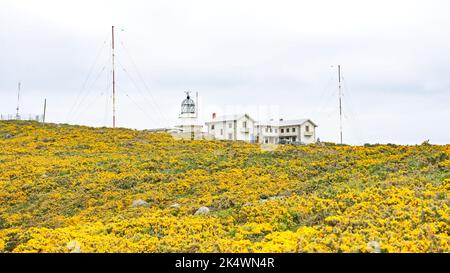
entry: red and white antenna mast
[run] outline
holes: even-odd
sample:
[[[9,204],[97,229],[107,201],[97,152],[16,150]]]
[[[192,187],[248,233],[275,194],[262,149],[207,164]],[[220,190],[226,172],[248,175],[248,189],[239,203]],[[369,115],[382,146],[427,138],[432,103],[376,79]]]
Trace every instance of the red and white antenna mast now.
[[[112,111],[113,117],[112,115],[113,121],[113,128],[115,128],[116,122],[116,116],[115,97],[115,62],[114,43],[114,26],[112,26],[112,44],[111,42],[112,50],[112,107],[113,107]]]
[[[343,144],[342,127],[342,101],[341,80],[341,67],[342,66],[338,65],[338,71],[339,89],[339,106],[340,124],[340,144]]]

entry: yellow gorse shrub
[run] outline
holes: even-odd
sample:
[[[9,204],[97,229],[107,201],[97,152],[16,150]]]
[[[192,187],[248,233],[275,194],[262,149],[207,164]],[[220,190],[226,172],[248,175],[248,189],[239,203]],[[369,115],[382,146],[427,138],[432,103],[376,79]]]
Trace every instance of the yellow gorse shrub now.
[[[330,144],[301,146],[282,145],[273,151],[262,150],[258,145],[239,142],[174,140],[169,134],[123,129],[93,128],[79,126],[40,124],[34,122],[2,121],[0,127],[0,252],[446,252],[450,251],[450,146],[423,145],[409,146],[384,145],[344,146]],[[210,213],[195,215],[196,210],[204,205],[210,209]],[[132,207],[134,200],[145,200],[146,206]]]

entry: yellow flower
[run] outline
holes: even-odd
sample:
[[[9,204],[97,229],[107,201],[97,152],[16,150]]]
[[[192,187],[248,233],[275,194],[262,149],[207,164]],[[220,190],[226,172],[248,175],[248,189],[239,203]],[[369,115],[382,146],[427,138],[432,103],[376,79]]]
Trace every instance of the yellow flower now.
[[[0,121],[0,240],[0,252],[299,252],[450,252],[450,209],[448,203],[450,192],[449,165],[450,145],[429,145],[407,146],[377,145],[367,147],[324,145],[281,145],[275,150],[261,150],[258,145],[238,142],[195,140],[197,141],[176,140],[168,134],[124,129],[97,128],[18,121]],[[209,207],[209,214],[194,215],[197,209],[205,206]],[[144,207],[133,207],[132,202],[141,199],[149,204]],[[12,135],[5,139],[4,134]]]

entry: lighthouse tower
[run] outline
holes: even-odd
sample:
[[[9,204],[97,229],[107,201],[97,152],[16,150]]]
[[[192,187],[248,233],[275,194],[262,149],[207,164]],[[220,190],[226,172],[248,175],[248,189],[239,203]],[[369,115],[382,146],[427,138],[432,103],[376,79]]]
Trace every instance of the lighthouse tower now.
[[[180,125],[176,126],[178,128],[185,134],[192,139],[194,139],[200,136],[202,131],[202,125],[198,124],[198,101],[194,102],[190,95],[190,91],[186,91],[186,98],[182,101],[181,106],[181,112],[179,116]]]

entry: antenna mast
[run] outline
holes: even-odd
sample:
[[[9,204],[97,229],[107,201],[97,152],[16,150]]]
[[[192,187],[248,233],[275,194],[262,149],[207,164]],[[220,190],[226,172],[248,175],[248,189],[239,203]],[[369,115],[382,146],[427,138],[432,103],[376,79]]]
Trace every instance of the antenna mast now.
[[[113,128],[115,128],[116,111],[115,102],[115,64],[114,41],[114,26],[112,26],[112,44],[111,42],[112,50],[112,96],[113,118]]]
[[[46,99],[45,97],[44,101],[43,116],[43,120],[42,118],[43,123],[45,123],[46,115],[46,108],[47,102],[46,104]]]
[[[21,83],[19,80],[18,85],[17,100],[16,114],[16,118],[17,120],[20,119],[19,113],[20,99],[20,95]]]
[[[339,106],[340,124],[340,143],[343,144],[342,129],[342,101],[341,97],[342,93],[341,88],[341,67],[342,66],[338,65],[338,70],[339,88]]]

